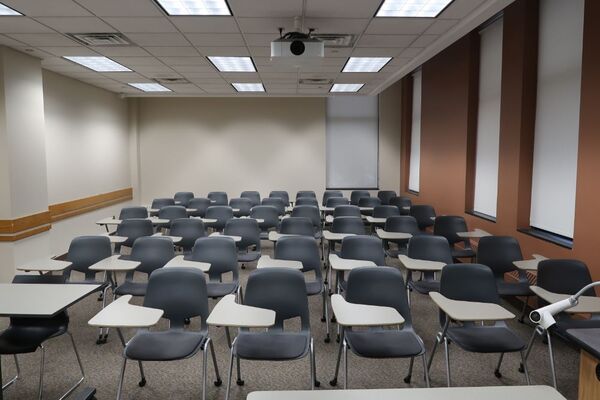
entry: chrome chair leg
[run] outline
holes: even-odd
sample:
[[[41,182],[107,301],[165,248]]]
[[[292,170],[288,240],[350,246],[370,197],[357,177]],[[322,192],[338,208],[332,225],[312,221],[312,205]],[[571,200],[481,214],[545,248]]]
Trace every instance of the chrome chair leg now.
[[[127,360],[127,358],[123,357],[123,362],[117,391],[117,395],[116,399],[119,400],[121,399],[122,387],[123,387],[125,372]]]
[[[550,362],[551,371],[553,383],[554,388],[557,389],[557,380],[555,368],[554,358],[552,345],[550,332],[546,329],[546,335],[548,343],[548,350]]]
[[[426,385],[427,388],[430,388],[430,384],[429,373],[427,366],[426,357],[426,353],[423,353],[421,357],[424,370],[424,373]]]
[[[221,376],[220,375],[216,357],[214,346],[212,340],[209,340],[210,349],[213,363],[215,371],[216,379],[214,383],[215,386],[221,386],[222,384]]]
[[[444,337],[445,357],[446,368],[447,382],[447,386],[450,387],[451,385],[450,371],[449,354],[449,346],[448,341],[446,337]]]
[[[348,385],[348,363],[347,344],[345,339],[346,338],[342,339],[342,345],[344,361],[344,390],[346,390]]]
[[[334,377],[330,382],[331,387],[332,386],[336,386],[337,384],[337,380],[339,372],[340,362],[341,360],[343,343],[341,341],[338,347],[338,353],[335,370]]]
[[[13,355],[14,359],[16,368],[16,374],[11,380],[7,382],[2,386],[2,390],[4,390],[13,384],[19,379],[20,375],[20,366],[18,362],[18,359],[16,354]]]
[[[207,343],[205,343],[203,350],[203,356],[202,377],[202,400],[206,400],[207,375],[208,350],[210,339],[207,339]]]
[[[45,351],[45,347],[42,345],[40,345],[41,352],[40,369],[40,373],[38,391],[38,400],[42,400],[43,388],[43,379],[44,371]]]
[[[233,348],[231,348],[230,353],[230,359],[228,371],[228,375],[226,389],[226,395],[225,400],[229,400],[230,393],[231,387],[231,382],[233,370],[233,358],[234,360]]]
[[[315,366],[313,362],[314,358],[314,353],[313,340],[311,337],[309,354],[310,374],[310,386],[311,390],[315,390]]]
[[[527,385],[531,385],[530,379],[527,366],[526,361],[523,350],[520,351],[521,356],[521,360],[526,379]]]
[[[146,384],[146,380],[144,371],[142,361],[138,360],[138,365],[140,373],[140,380],[138,384],[139,387],[144,387]]]
[[[327,288],[324,286],[322,290],[322,299],[323,315],[322,322],[323,320],[326,324],[326,336],[324,340],[325,344],[330,342],[330,325],[328,307],[328,299],[327,301],[328,295]]]
[[[236,384],[239,386],[243,386],[245,382],[242,380],[241,371],[241,361],[239,357],[236,357],[236,363],[237,379]]]
[[[494,371],[494,375],[498,378],[501,378],[502,376],[500,369],[503,360],[504,354],[505,353],[501,353],[499,359],[498,363]]]
[[[85,374],[82,362],[77,348],[73,337],[71,333],[67,331],[66,333],[69,335],[74,352],[80,369],[81,375],[80,379],[66,392],[58,399],[62,400],[66,398],[74,391],[75,391],[84,380],[85,378]]]

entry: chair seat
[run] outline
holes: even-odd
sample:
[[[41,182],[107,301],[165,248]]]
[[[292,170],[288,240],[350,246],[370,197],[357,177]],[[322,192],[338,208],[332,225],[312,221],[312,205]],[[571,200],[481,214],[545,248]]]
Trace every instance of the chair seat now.
[[[452,251],[452,257],[455,258],[472,258],[476,256],[476,254],[474,250],[469,248],[465,249],[459,248],[453,248]]]
[[[558,334],[564,337],[566,332],[569,329],[575,329],[600,328],[600,319],[582,319],[564,318],[560,317],[556,319],[557,323],[550,329]]]
[[[207,282],[207,292],[208,296],[213,298],[222,297],[226,295],[233,294],[238,290],[239,283],[235,282]]]
[[[199,332],[192,332],[180,330],[169,330],[157,332],[145,331],[139,332],[130,340],[125,349],[125,355],[128,359],[144,361],[163,361],[178,360],[190,357],[197,353],[206,339],[206,334]]]
[[[314,281],[310,281],[306,282],[307,295],[311,296],[312,295],[322,294],[321,293],[323,289],[323,282],[320,280],[316,280]]]
[[[321,240],[322,236],[322,232],[320,231],[319,231],[315,233],[314,238],[317,240]]]
[[[462,348],[467,351],[479,353],[494,353],[513,352],[522,350],[526,347],[526,343],[522,339],[506,326],[472,326],[452,327],[448,329],[447,334],[450,340]]]
[[[252,262],[257,261],[260,257],[262,252],[258,251],[249,251],[247,252],[239,252],[238,255],[238,262]]]
[[[309,349],[310,337],[309,333],[297,332],[268,332],[264,333],[242,332],[238,336],[234,348],[235,354],[239,357],[244,359],[265,360],[292,360],[300,358],[306,355]]]
[[[147,282],[136,282],[127,280],[124,282],[115,289],[115,294],[119,296],[125,295],[140,296],[145,296],[147,287]]]
[[[422,354],[424,350],[423,346],[415,333],[410,330],[400,330],[354,331],[346,330],[345,336],[351,350],[358,356],[369,358],[395,358],[416,356]]]
[[[497,281],[498,294],[501,296],[528,296],[533,294],[530,289],[530,284],[527,282],[516,282],[514,283],[501,281]]]
[[[68,328],[68,317],[58,318],[55,317],[47,320],[30,318],[24,318],[12,319],[19,325],[11,325],[0,334],[0,354],[22,354],[35,352],[40,345],[45,341],[51,338],[64,334]]]
[[[419,281],[409,281],[408,285],[412,289],[422,294],[428,294],[433,291],[438,293],[440,290],[440,281],[421,280]]]

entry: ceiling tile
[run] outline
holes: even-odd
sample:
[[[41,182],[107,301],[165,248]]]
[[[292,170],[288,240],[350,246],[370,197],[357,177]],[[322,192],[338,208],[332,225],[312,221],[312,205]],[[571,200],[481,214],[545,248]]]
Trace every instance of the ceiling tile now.
[[[38,21],[60,32],[65,33],[99,32],[115,32],[116,30],[98,18],[94,17],[42,17],[37,19]]]
[[[415,35],[365,35],[358,41],[357,47],[407,47],[418,37]]]
[[[103,17],[118,17],[133,16],[137,17],[158,16],[164,15],[158,6],[151,0],[77,0],[79,4],[80,4],[98,16]]]
[[[66,56],[95,56],[99,55],[98,53],[85,46],[70,46],[68,47],[40,47],[41,50],[59,57]]]
[[[279,18],[238,18],[239,27],[244,34],[251,33],[257,33],[270,34],[273,40],[279,37],[278,27],[284,28],[284,32],[293,31],[294,25],[294,16],[286,18],[281,17]]]
[[[189,79],[200,80],[221,79],[221,75],[217,72],[215,71],[211,71],[213,72],[193,72],[183,73],[182,75],[185,77]]]
[[[399,56],[402,57],[414,58],[415,57],[423,51],[423,48],[413,47],[409,47],[411,48],[407,48],[402,51]]]
[[[233,17],[221,16],[211,17],[207,16],[201,17],[190,17],[181,16],[177,17],[172,17],[168,19],[183,33],[239,33],[239,30],[235,20]]]
[[[198,65],[210,65],[206,58],[199,56],[194,57],[158,57],[162,62],[168,65],[175,66]]]
[[[411,45],[411,46],[418,47],[426,47],[433,43],[439,36],[440,35],[422,35],[414,41]]]
[[[49,7],[47,1],[33,0],[2,0],[3,4],[7,5],[24,14],[31,17],[46,16],[90,16],[91,14],[86,10],[75,3],[71,0],[52,0],[52,4]]]
[[[95,46],[90,48],[99,53],[109,57],[114,56],[149,56],[150,54],[141,47],[133,46],[119,46],[111,47]]]
[[[271,54],[271,50],[270,46],[257,46],[259,47],[251,46],[253,47],[249,47],[251,55],[257,57],[269,57]]]
[[[189,45],[188,41],[186,40],[184,36],[178,33],[131,33],[126,35],[135,43],[141,46],[185,46]]]
[[[26,44],[4,35],[0,35],[0,45],[4,45],[12,47],[20,47],[27,46]]]
[[[369,19],[353,19],[331,18],[307,18],[304,24],[306,28],[314,28],[319,33],[353,33],[355,34],[363,32],[369,23]]]
[[[255,0],[251,1],[245,0],[227,0],[235,16],[240,17],[292,17],[302,15],[302,6],[303,0],[279,0],[275,1],[271,0]]]
[[[190,46],[168,46],[156,47],[150,46],[152,47],[144,47],[148,52],[155,56],[199,56],[198,51],[194,47]]]
[[[211,65],[169,65],[172,69],[180,73],[193,72],[211,72],[215,70],[215,68]]]
[[[349,57],[352,52],[352,48],[335,48],[325,47],[325,57],[344,58],[345,58]]]
[[[352,56],[357,57],[394,57],[398,55],[404,49],[400,48],[388,48],[366,47],[362,47],[358,48],[355,48],[353,52],[352,51]]]
[[[60,34],[56,33],[36,34],[32,34],[25,33],[21,34],[13,34],[7,35],[15,39],[25,43],[31,46],[37,46],[41,47],[46,46],[52,47],[53,46],[75,46],[78,44],[76,42]]]
[[[217,56],[249,56],[250,54],[246,47],[200,47],[196,49],[203,55],[208,56],[206,55]]]
[[[103,75],[109,77],[114,80],[125,83],[133,83],[138,81],[139,80],[144,79],[146,78],[137,73],[133,72],[112,72],[110,73],[103,73]]]
[[[423,33],[428,34],[435,34],[440,35],[445,33],[446,32],[455,25],[457,24],[458,20],[437,20]]]
[[[373,17],[381,2],[381,0],[345,0],[341,2],[338,0],[307,0],[307,11],[306,15],[309,17],[324,17],[347,18],[369,18]]]
[[[146,66],[154,66],[158,65],[160,66],[164,66],[164,63],[157,59],[153,57],[136,57],[121,56],[117,57],[113,57],[113,60],[123,65],[127,66],[131,68],[133,67]]]
[[[259,75],[265,80],[276,82],[279,81],[296,81],[299,73],[295,72],[290,73],[288,72],[264,72]]]
[[[49,28],[39,23],[32,19],[24,17],[13,16],[9,17],[2,17],[0,25],[0,33],[53,33],[52,29]]]
[[[174,72],[171,68],[163,64],[163,65],[141,66],[139,65],[134,67],[134,70],[147,76],[150,74],[163,73]]]
[[[176,27],[165,17],[108,17],[103,19],[118,30],[125,33],[164,33],[177,32]]]
[[[189,83],[191,84],[166,84],[164,85],[176,93],[204,93],[204,91],[197,86],[193,84]]]
[[[277,38],[277,35],[266,33],[268,34],[245,34],[244,37],[248,46],[258,46],[256,47],[265,46],[270,46],[271,41]]]
[[[222,84],[216,85],[212,85],[207,84],[203,85],[199,85],[201,89],[202,89],[208,93],[221,94],[223,94],[234,93],[235,91],[231,85],[220,85]]]
[[[223,79],[224,79],[229,82],[259,82],[260,80],[258,73],[222,73]]]
[[[217,34],[195,33],[186,34],[187,39],[196,47],[206,47],[217,46],[236,47],[245,46],[245,44],[241,34]]]
[[[384,34],[415,35],[422,34],[427,28],[431,26],[434,21],[434,18],[374,18],[365,32],[368,34]]]
[[[461,19],[465,17],[487,0],[455,0],[437,17],[445,19]]]

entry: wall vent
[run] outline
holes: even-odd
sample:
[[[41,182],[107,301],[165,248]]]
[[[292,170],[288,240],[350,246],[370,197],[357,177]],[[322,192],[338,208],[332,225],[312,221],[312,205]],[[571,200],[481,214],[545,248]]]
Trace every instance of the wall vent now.
[[[127,37],[120,33],[68,33],[67,35],[78,42],[84,45],[89,46],[128,46],[132,44]]]
[[[324,33],[314,33],[310,36],[322,40],[324,43],[325,47],[338,48],[350,48],[354,46],[356,40],[356,36],[352,34],[346,34]]]

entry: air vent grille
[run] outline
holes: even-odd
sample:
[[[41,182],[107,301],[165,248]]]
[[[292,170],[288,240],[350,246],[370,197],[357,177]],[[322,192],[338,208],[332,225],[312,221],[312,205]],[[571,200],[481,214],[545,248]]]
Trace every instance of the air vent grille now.
[[[132,44],[127,37],[120,33],[69,33],[68,36],[81,43],[87,46],[128,46]]]
[[[318,85],[316,86],[330,85],[333,83],[333,79],[319,78],[309,78],[305,79],[300,79],[299,82],[302,85]]]
[[[356,40],[356,36],[352,34],[346,34],[324,33],[314,33],[310,36],[319,39],[324,42],[325,47],[340,48],[350,48],[354,46]]]
[[[178,77],[155,77],[154,79],[157,83],[166,84],[185,84],[190,83],[190,81],[184,78]]]

